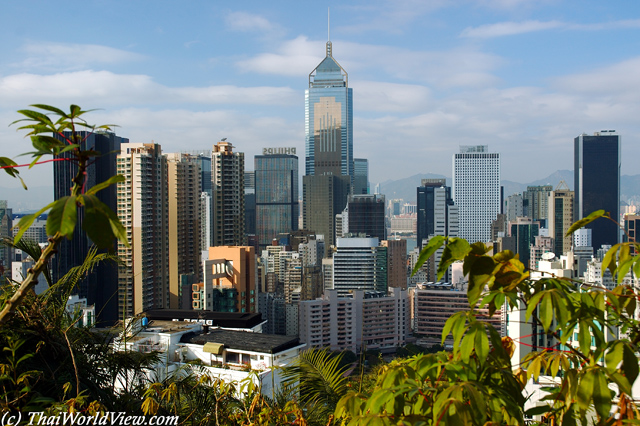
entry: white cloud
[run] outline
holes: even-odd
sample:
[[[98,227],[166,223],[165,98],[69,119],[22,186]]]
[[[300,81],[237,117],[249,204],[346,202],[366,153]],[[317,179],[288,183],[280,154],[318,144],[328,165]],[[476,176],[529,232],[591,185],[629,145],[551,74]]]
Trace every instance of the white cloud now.
[[[274,29],[274,25],[270,23],[267,19],[261,16],[244,12],[232,12],[225,17],[225,21],[229,29],[239,31],[269,31]]]
[[[98,103],[102,106],[113,105],[180,103],[218,104],[286,105],[296,102],[300,96],[289,87],[240,87],[227,85],[203,87],[182,87],[172,88],[155,83],[148,75],[126,75],[103,71],[80,71],[50,75],[18,74],[0,78],[0,105],[11,105],[17,103],[73,102],[83,105],[89,103]]]
[[[426,86],[398,84],[368,81],[358,81],[353,84],[353,89],[356,94],[355,104],[354,108],[360,111],[374,111],[387,113],[396,112],[414,113],[424,110],[429,106],[430,91]]]
[[[485,53],[471,47],[462,47],[447,51],[414,51],[393,47],[338,41],[333,43],[333,57],[352,75],[367,75],[378,77],[377,73],[382,72],[396,79],[427,83],[447,87],[481,86],[496,83],[497,79],[490,73],[504,61],[495,55]],[[286,41],[273,52],[261,54],[251,58],[239,61],[236,65],[244,72],[251,72],[289,76],[306,76],[318,65],[324,56],[326,42],[318,41],[311,41],[306,37],[300,36],[292,40]]]
[[[488,38],[506,36],[546,30],[557,28],[566,27],[566,24],[559,21],[549,21],[545,22],[532,20],[533,21],[515,22],[504,22],[493,24],[484,25],[472,28],[472,27],[467,28],[461,33],[461,37],[476,38]]]
[[[101,64],[111,64],[136,61],[144,59],[143,55],[102,45],[80,44],[51,43],[45,42],[37,43],[33,42],[24,45],[19,51],[27,57],[22,62],[13,64],[14,67],[19,67],[26,69],[69,70],[77,70]]]

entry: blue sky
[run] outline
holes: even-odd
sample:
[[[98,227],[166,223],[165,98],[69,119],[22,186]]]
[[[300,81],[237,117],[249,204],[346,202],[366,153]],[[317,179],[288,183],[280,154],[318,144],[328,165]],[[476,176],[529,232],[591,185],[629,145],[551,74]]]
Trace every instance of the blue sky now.
[[[5,1],[0,6],[0,125],[1,155],[13,157],[30,149],[28,141],[7,124],[20,117],[14,111],[36,102],[65,107],[74,102],[86,109],[101,108],[88,117],[95,123],[118,123],[117,133],[135,142],[159,142],[165,152],[205,150],[225,136],[246,156],[247,169],[253,169],[253,157],[264,147],[296,146],[303,165],[304,145],[304,95],[309,73],[323,59],[327,37],[327,8],[331,7],[331,35],[334,56],[347,71],[354,91],[354,155],[369,159],[371,184],[421,173],[435,173],[451,176],[451,158],[461,145],[485,144],[502,155],[502,179],[529,182],[561,169],[573,169],[573,138],[581,133],[615,128],[622,136],[624,174],[639,174],[640,94],[640,4],[636,1],[477,0],[297,2],[291,1],[54,1],[25,2]],[[51,178],[49,165],[23,173],[28,185],[41,185]],[[0,187],[18,186],[6,176],[1,178]]]

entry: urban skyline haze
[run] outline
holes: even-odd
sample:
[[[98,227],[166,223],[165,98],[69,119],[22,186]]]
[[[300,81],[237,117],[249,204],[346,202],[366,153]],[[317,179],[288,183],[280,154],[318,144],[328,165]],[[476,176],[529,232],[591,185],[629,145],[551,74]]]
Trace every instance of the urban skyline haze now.
[[[468,0],[459,2],[427,1],[304,3],[246,1],[235,5],[198,1],[182,4],[166,1],[132,3],[121,1],[4,3],[0,23],[0,123],[8,124],[20,117],[15,111],[39,102],[66,108],[72,102],[86,109],[102,108],[88,115],[90,122],[118,124],[117,134],[135,143],[159,143],[164,152],[208,150],[224,136],[250,161],[266,147],[294,147],[304,153],[304,95],[310,71],[324,58],[327,38],[327,7],[331,8],[331,38],[334,56],[349,73],[349,87],[353,87],[354,157],[368,159],[371,184],[425,172],[451,176],[451,159],[461,145],[488,145],[491,152],[501,153],[503,179],[527,182],[573,166],[573,139],[581,133],[615,129],[621,135],[623,159],[640,155],[639,130],[636,114],[640,100],[640,4],[633,2],[498,0]],[[0,126],[3,155],[15,158],[31,146],[14,127]],[[29,186],[38,186],[51,181],[50,164],[21,172]],[[621,174],[640,174],[640,164],[623,160]],[[19,187],[19,181],[5,177],[0,187]]]

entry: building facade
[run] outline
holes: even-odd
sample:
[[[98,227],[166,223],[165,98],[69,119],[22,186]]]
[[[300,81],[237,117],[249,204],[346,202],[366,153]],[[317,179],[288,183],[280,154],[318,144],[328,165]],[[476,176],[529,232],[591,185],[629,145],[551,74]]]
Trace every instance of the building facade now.
[[[602,209],[610,213],[611,218],[615,221],[619,221],[620,185],[621,150],[621,140],[614,130],[597,132],[592,135],[582,134],[574,139],[574,157],[575,221],[581,219],[598,210]],[[619,242],[619,229],[615,223],[605,220],[597,220],[585,226],[592,231],[592,243],[595,251],[605,244],[614,245]]]
[[[151,144],[130,143],[123,145],[117,159],[117,173],[124,176],[125,180],[117,183],[117,214],[127,233],[129,247],[118,241],[118,254],[124,263],[118,269],[118,301],[120,318],[133,316],[149,309],[169,307],[170,300],[178,300],[178,294],[171,294],[169,286],[169,259],[167,158],[162,155],[160,144]]]
[[[298,171],[298,156],[291,154],[272,154],[254,156],[255,176],[256,234],[261,249],[271,244],[272,240],[279,234],[298,229],[299,208]],[[296,148],[290,148],[294,153]]]
[[[351,234],[363,234],[368,237],[374,237],[382,240],[386,240],[385,207],[385,195],[377,194],[375,195],[350,195],[347,207],[342,214],[342,235]]]
[[[213,146],[211,166],[212,170],[212,246],[245,246],[245,215],[244,182],[244,153],[234,152],[232,144],[226,141],[222,141]]]
[[[460,153],[454,154],[453,159],[453,198],[459,209],[459,237],[466,239],[471,242],[487,242],[491,240],[491,224],[501,212],[500,165],[500,154],[489,152],[488,146],[478,145],[480,146],[460,146]]]
[[[93,274],[90,274],[78,284],[77,293],[80,297],[87,299],[89,305],[95,305],[98,317],[96,321],[112,325],[118,318],[118,274],[117,267],[113,264],[106,262],[97,266]],[[79,144],[82,150],[93,149],[102,154],[93,160],[91,165],[87,169],[84,187],[88,188],[103,182],[116,175],[116,158],[122,149],[130,141],[109,132],[77,132],[80,139]],[[82,214],[78,210],[77,225],[71,240],[64,239],[58,246],[56,255],[52,262],[52,277],[55,282],[73,267],[82,264],[92,243],[82,228]],[[72,161],[58,161],[53,163],[53,174],[54,196],[56,200],[69,195],[72,181],[78,170],[77,164]],[[99,200],[115,212],[117,207],[116,185],[112,185],[96,193]],[[63,134],[54,136],[60,139],[72,137],[70,132],[63,132]],[[58,156],[66,159],[70,157],[71,153],[63,153]]]
[[[554,252],[558,257],[569,252],[572,244],[572,235],[565,236],[574,221],[574,192],[570,190],[563,180],[555,190],[549,192],[548,201],[548,215],[547,224],[550,236],[554,239]]]
[[[378,238],[338,238],[333,256],[332,279],[332,289],[338,290],[340,295],[345,295],[351,290],[381,291],[386,292],[388,287],[387,278],[387,248],[380,246]]]

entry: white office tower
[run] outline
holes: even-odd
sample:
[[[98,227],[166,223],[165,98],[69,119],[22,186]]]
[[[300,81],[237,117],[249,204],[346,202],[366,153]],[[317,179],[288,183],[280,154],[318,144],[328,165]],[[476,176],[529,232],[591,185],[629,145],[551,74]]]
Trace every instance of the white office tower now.
[[[379,238],[337,238],[336,250],[333,255],[333,267],[332,288],[338,291],[339,296],[345,295],[351,290],[387,291],[387,248],[379,246]]]
[[[491,222],[495,220],[500,211],[500,153],[490,153],[486,145],[460,146],[460,153],[454,154],[453,159],[453,199],[459,210],[459,236],[468,240],[472,243],[477,241],[486,242],[491,241]]]

